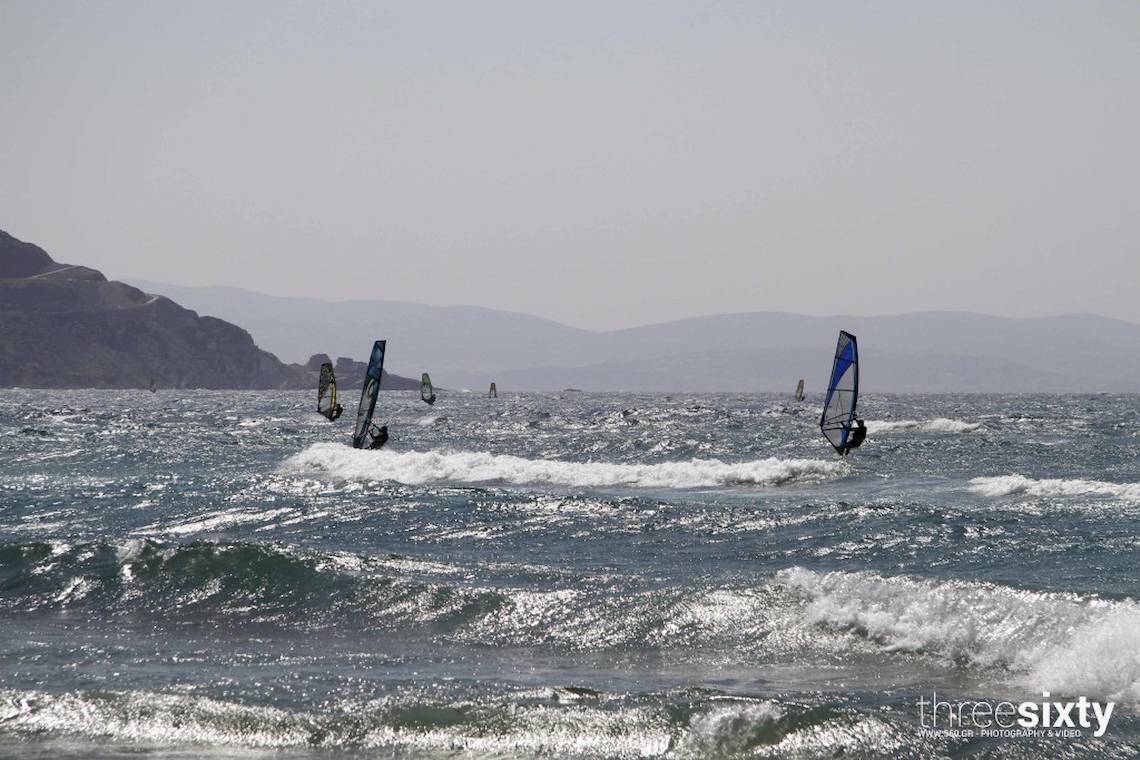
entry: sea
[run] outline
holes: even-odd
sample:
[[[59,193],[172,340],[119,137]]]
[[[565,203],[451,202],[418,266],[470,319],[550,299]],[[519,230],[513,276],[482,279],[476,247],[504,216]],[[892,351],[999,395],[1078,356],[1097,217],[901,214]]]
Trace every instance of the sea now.
[[[968,757],[972,758],[1135,757],[1140,753],[1140,396],[866,395],[859,402],[870,431],[862,449],[840,458],[819,433],[819,394],[799,404],[786,394],[471,393],[442,390],[431,408],[412,393],[382,392],[376,418],[388,424],[392,440],[380,452],[351,449],[354,407],[333,424],[315,413],[315,392],[0,390],[0,757],[27,758],[463,758]],[[1031,707],[1040,724],[999,731],[948,717],[1005,704]],[[1062,705],[1082,701],[1113,710],[1104,726]]]

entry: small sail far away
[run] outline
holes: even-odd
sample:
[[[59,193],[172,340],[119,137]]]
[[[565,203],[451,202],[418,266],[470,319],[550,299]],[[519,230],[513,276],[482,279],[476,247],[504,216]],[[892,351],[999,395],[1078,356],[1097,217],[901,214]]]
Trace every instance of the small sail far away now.
[[[333,364],[326,362],[321,365],[318,389],[318,403],[317,412],[331,421],[335,421],[343,411],[343,407],[337,403],[337,388]]]
[[[804,388],[805,382],[802,377],[798,382],[795,392],[795,397],[794,395],[796,401],[803,401],[805,397]]]
[[[422,374],[421,381],[421,400],[430,405],[434,405],[436,398],[429,374],[425,372]]]

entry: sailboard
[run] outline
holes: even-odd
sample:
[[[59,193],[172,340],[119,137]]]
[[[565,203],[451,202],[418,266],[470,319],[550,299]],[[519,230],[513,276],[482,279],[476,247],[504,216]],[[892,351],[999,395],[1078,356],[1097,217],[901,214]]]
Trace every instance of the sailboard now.
[[[434,405],[436,398],[429,374],[425,372],[421,377],[421,400],[430,405]]]
[[[327,362],[321,364],[318,391],[318,402],[317,411],[331,421],[336,418],[337,394],[337,386],[332,364]]]
[[[491,382],[488,395],[489,398],[497,398],[497,388],[495,382]]]
[[[804,388],[805,381],[802,377],[798,382],[795,392],[795,400],[798,402],[803,401],[805,397]]]
[[[821,431],[838,453],[846,454],[848,450],[848,442],[855,419],[858,396],[859,374],[858,354],[856,337],[845,331],[840,331],[834,358],[832,373],[827,388],[823,411],[820,422]]]
[[[364,448],[367,441],[369,426],[371,425],[381,381],[386,348],[386,340],[376,340],[373,346],[366,373],[358,410],[353,437],[353,447],[358,448]]]

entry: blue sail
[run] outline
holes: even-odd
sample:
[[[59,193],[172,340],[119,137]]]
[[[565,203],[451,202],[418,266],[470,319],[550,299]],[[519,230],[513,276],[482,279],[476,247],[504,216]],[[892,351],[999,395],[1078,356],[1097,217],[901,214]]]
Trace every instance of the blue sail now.
[[[858,395],[859,373],[858,354],[856,337],[845,331],[840,331],[831,376],[828,384],[820,426],[822,433],[839,453],[846,453],[848,441],[855,417]]]
[[[386,349],[386,340],[377,340],[374,344],[367,369],[356,420],[353,438],[353,447],[358,448],[364,448],[375,408],[381,380]]]

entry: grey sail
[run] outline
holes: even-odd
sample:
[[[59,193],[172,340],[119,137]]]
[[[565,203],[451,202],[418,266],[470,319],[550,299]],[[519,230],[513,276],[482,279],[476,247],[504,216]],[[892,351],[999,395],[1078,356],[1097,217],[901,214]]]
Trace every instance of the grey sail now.
[[[331,421],[336,418],[337,392],[335,374],[331,363],[326,362],[321,365],[318,389],[318,402],[317,411]]]
[[[857,344],[855,336],[842,330],[839,335],[820,424],[821,431],[837,452],[843,454],[847,452],[849,439],[856,415],[859,381],[859,370]]]

